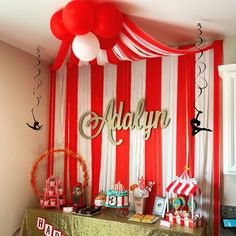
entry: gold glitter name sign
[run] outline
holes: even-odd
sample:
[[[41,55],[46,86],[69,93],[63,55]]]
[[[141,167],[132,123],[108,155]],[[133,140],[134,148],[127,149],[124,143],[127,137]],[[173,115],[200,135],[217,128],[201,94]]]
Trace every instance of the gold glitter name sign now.
[[[123,111],[124,103],[120,101],[118,114],[114,112],[115,108],[115,101],[113,98],[108,104],[105,111],[104,116],[99,116],[94,112],[87,112],[83,114],[80,118],[79,123],[79,131],[82,136],[87,139],[92,139],[98,136],[101,132],[106,123],[107,126],[108,136],[111,143],[116,145],[120,145],[123,141],[123,139],[115,140],[113,135],[113,131],[122,129],[125,130],[129,129],[131,130],[136,129],[141,130],[139,129],[144,129],[144,133],[143,138],[147,141],[150,137],[152,129],[157,129],[160,122],[160,128],[166,128],[170,122],[170,118],[167,117],[167,110],[155,111],[145,111],[145,102],[143,98],[139,101],[135,112],[129,112],[123,115]],[[86,128],[90,127],[90,125],[92,130],[96,129],[96,133],[91,136],[85,133]]]

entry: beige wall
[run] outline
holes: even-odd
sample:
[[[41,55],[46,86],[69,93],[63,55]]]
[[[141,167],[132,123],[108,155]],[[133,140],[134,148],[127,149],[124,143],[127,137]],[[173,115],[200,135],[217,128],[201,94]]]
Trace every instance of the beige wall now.
[[[32,164],[39,154],[43,152],[47,149],[48,100],[49,82],[49,71],[47,66],[44,62],[41,67],[42,70],[41,79],[44,85],[39,89],[42,96],[41,102],[36,112],[36,117],[43,125],[43,129],[39,131],[35,131],[26,126],[26,122],[32,123],[31,108],[35,105],[36,101],[32,94],[32,90],[35,85],[33,77],[36,72],[33,67],[35,62],[34,57],[22,51],[2,42],[0,42],[0,133],[0,179],[1,183],[0,198],[0,235],[11,236],[16,229],[20,226],[25,209],[38,204],[30,186],[30,175]]]
[[[236,190],[235,192],[236,186],[236,175],[224,175],[222,176],[221,195],[221,200],[222,204],[236,206]],[[223,64],[235,64],[236,62],[236,37],[229,37],[224,39],[223,50]]]
[[[224,52],[223,53],[223,60],[224,64],[235,64],[236,62],[236,37],[227,37],[224,39],[223,48]]]

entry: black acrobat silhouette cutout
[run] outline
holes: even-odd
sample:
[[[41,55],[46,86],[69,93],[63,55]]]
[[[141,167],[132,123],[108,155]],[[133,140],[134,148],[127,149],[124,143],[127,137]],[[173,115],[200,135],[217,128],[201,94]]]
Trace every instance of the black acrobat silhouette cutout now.
[[[26,124],[31,128],[35,130],[39,130],[43,127],[42,126],[41,124],[40,126],[38,121],[34,121],[34,123],[35,124],[31,125],[27,123]]]
[[[37,121],[36,121],[33,110],[32,109],[32,114],[34,122],[33,125],[31,125],[28,123],[26,123],[28,126],[34,130],[38,130],[37,131],[41,129],[42,127],[43,126],[38,124],[40,123]]]
[[[198,111],[198,113],[195,119],[194,117],[190,122],[192,129],[192,136],[195,136],[198,132],[203,131],[208,131],[212,132],[212,130],[207,128],[200,127],[201,123],[200,119],[199,121],[199,116],[202,112],[203,111]]]

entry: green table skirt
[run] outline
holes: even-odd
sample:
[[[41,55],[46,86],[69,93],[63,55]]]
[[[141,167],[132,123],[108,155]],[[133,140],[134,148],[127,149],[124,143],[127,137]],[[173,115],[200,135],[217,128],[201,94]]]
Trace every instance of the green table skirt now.
[[[149,236],[153,235],[158,236],[165,236],[169,235],[176,236],[188,236],[192,235],[197,236],[207,235],[207,229],[206,225],[203,227],[193,229],[175,224],[169,229],[164,228],[160,226],[159,220],[152,224],[138,223],[129,221],[127,217],[123,216],[117,216],[112,209],[107,209],[103,211],[97,215],[92,217],[81,216],[75,215],[71,213],[63,213],[59,210],[49,209],[27,209],[25,213],[24,218],[22,224],[20,235],[23,236],[38,236],[45,235],[43,230],[37,228],[37,223],[38,217],[45,219],[46,224],[52,225],[55,230],[61,231],[63,235],[70,236],[116,236]]]

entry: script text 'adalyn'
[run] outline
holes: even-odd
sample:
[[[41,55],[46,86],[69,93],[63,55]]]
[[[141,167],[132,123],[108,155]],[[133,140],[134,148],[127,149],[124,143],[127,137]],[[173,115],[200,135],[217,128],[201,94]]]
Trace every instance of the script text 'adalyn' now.
[[[123,139],[115,140],[113,135],[113,131],[118,130],[125,130],[129,129],[131,130],[136,129],[141,130],[139,129],[144,129],[144,133],[143,137],[146,141],[149,139],[153,128],[157,130],[159,122],[161,128],[166,128],[170,122],[170,118],[167,117],[167,110],[155,111],[145,111],[145,102],[143,98],[139,101],[135,112],[129,112],[123,115],[124,102],[120,102],[119,107],[118,113],[115,113],[115,99],[112,99],[108,104],[104,113],[104,116],[100,116],[96,113],[91,111],[92,112],[87,112],[82,115],[79,120],[79,131],[82,137],[88,139],[92,139],[98,136],[101,132],[105,125],[107,125],[108,137],[111,142],[116,145],[120,145],[123,141]],[[96,129],[96,131],[91,137],[85,133],[85,125],[87,128],[91,125],[91,129]]]

